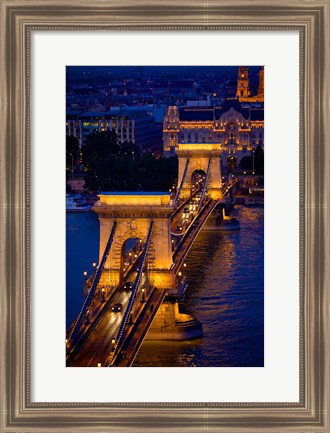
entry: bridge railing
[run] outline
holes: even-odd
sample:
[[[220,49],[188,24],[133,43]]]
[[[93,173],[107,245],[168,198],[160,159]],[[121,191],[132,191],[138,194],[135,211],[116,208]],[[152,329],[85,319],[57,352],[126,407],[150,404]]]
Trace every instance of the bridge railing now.
[[[171,219],[173,222],[173,220],[182,209],[187,206],[188,203],[201,191],[201,187],[200,187],[189,196],[181,202],[171,215]]]
[[[194,227],[198,224],[198,220],[204,211],[204,210],[212,200],[210,198],[204,205],[196,214],[191,222],[187,228],[183,233],[183,235],[179,238],[178,236],[179,241],[176,245],[176,247],[174,251],[173,252],[173,257],[179,248],[182,243],[183,243],[185,239],[190,233]]]
[[[70,365],[71,362],[75,357],[79,351],[84,345],[88,340],[98,325],[102,320],[111,307],[120,289],[120,286],[113,286],[113,289],[110,293],[109,297],[106,300],[103,296],[102,306],[99,310],[95,316],[92,321],[88,321],[88,322],[79,336],[79,338],[74,339],[74,344],[72,344],[67,352],[67,365]],[[125,278],[129,278],[134,271],[134,266],[139,266],[141,255],[139,255],[137,259],[132,264],[130,269],[124,273]]]
[[[181,239],[173,253],[173,264],[174,262],[173,270],[175,274],[177,273],[195,239],[202,228],[203,224],[218,204],[218,200],[209,199],[195,218],[194,223],[189,228],[184,237]],[[195,236],[190,236],[193,232]],[[201,222],[200,217],[202,220]]]
[[[147,257],[148,249],[150,245],[152,232],[154,227],[154,223],[152,220],[149,230],[144,249],[140,259],[139,268],[135,280],[133,284],[131,295],[119,329],[115,342],[116,346],[113,349],[113,353],[112,360],[115,355],[116,351],[120,345],[122,337],[123,337],[125,328],[127,324],[133,308],[141,278],[145,262]],[[109,367],[111,364],[111,359],[110,361]]]
[[[117,223],[113,222],[112,230],[111,230],[105,249],[99,266],[95,274],[93,282],[90,290],[87,297],[86,297],[83,305],[75,323],[69,336],[68,339],[74,339],[81,325],[82,320],[86,312],[87,308],[90,304],[92,300],[96,290],[96,288],[100,280],[101,275],[106,261],[112,244],[117,225]]]

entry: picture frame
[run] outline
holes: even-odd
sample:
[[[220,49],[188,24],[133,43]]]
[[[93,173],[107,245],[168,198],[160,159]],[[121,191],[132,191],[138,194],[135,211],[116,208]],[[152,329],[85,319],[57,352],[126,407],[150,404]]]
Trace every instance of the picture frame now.
[[[196,1],[174,0],[142,2],[134,0],[94,1],[68,1],[6,0],[1,2],[1,117],[2,123],[1,136],[1,307],[1,431],[6,432],[78,432],[188,432],[248,431],[293,432],[330,432],[329,351],[329,180],[329,4],[328,0],[311,1],[295,0],[289,3],[285,0]],[[31,318],[31,192],[30,188],[31,100],[30,72],[31,34],[34,30],[76,30],[186,30],[198,32],[222,30],[298,30],[300,35],[300,228],[300,403],[229,403],[175,403],[81,403],[31,402],[30,322]]]

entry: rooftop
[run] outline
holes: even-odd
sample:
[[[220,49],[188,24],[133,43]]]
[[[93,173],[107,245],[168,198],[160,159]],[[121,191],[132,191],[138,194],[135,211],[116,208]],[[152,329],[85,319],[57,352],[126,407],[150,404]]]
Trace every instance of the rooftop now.
[[[107,192],[98,194],[100,201],[96,204],[96,208],[100,206],[110,206],[118,208],[116,209],[131,207],[133,206],[136,209],[142,209],[149,206],[157,206],[155,207],[164,206],[171,206],[171,192],[144,192]]]
[[[228,99],[223,103],[221,107],[181,107],[179,113],[179,117],[181,121],[212,121],[215,119],[220,119],[221,116],[232,108],[236,111],[242,114],[245,119],[258,120],[263,120],[264,116],[264,111],[261,107],[260,109],[244,108],[238,100],[233,98],[234,99]]]

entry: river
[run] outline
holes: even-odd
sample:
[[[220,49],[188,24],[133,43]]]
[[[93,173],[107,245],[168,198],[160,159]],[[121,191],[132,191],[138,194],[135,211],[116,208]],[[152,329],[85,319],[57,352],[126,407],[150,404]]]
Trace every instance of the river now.
[[[264,209],[239,206],[234,210],[234,216],[239,219],[241,226],[240,231],[226,232],[212,232],[202,231],[198,236],[186,259],[186,266],[183,271],[187,278],[189,285],[179,311],[190,314],[203,324],[203,338],[183,342],[173,341],[145,341],[142,346],[134,362],[133,367],[145,366],[222,367],[259,367],[264,365]],[[92,271],[92,262],[98,261],[99,227],[97,215],[91,211],[86,213],[67,213],[67,240],[66,244],[67,270],[67,290],[66,294],[67,306],[66,323],[67,327],[78,314],[84,300],[82,291],[83,283],[83,271]]]

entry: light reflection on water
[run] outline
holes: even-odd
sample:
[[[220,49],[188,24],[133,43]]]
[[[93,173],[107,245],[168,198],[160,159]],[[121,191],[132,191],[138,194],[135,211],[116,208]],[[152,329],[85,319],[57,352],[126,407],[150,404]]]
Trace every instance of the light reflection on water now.
[[[201,232],[194,244],[186,260],[187,266],[184,271],[190,284],[180,309],[184,312],[190,314],[203,323],[204,335],[202,339],[188,342],[162,342],[144,341],[133,366],[263,366],[264,311],[264,276],[263,209],[239,207],[235,211],[235,215],[240,221],[242,230],[234,232]]]
[[[203,323],[204,338],[184,342],[172,341],[145,341],[135,361],[134,366],[249,366],[263,366],[264,334],[263,330],[264,322],[264,258],[263,209],[239,207],[235,211],[235,216],[240,220],[241,230],[234,232],[201,232],[194,244],[186,260],[187,266],[184,271],[190,284],[181,307],[181,311],[190,314]],[[97,215],[92,212],[77,214],[67,213],[67,314],[66,321],[67,327],[78,314],[84,299],[82,292],[84,270],[91,270],[92,262],[98,260],[99,226]]]

